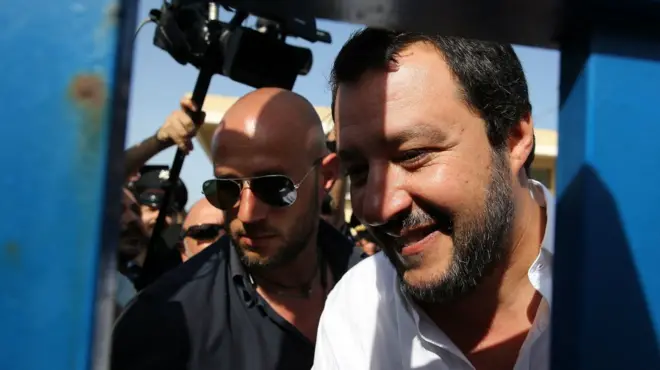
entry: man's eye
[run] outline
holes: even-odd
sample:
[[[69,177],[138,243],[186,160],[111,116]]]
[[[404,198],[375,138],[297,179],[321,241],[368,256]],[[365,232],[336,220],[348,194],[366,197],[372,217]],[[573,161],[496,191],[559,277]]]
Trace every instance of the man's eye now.
[[[393,160],[393,162],[401,164],[414,164],[425,159],[429,153],[425,150],[414,149],[416,150],[408,150],[395,157]]]

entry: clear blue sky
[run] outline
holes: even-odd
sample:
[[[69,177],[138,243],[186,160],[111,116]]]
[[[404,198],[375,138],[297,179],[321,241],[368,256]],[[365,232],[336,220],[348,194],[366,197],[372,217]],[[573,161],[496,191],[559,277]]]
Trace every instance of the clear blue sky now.
[[[192,91],[197,75],[195,67],[178,65],[167,53],[151,44],[155,27],[151,24],[144,27],[136,39],[133,74],[126,145],[130,146],[155,133],[165,119],[173,110],[178,108],[178,102],[185,93]],[[516,51],[522,62],[528,80],[536,127],[552,129],[557,128],[558,96],[559,57],[558,51],[525,47],[516,47]],[[312,44],[294,39],[288,42],[311,48],[314,56],[314,62],[311,72],[306,76],[298,78],[294,90],[308,99],[315,105],[327,106],[330,102],[330,95],[327,82],[331,65],[334,57],[352,32],[359,29],[359,25],[320,20],[317,27],[332,33],[333,44]],[[182,172],[182,178],[188,187],[189,197],[188,207],[201,197],[201,183],[212,176],[211,164],[198,144],[196,148],[186,159]],[[231,96],[240,96],[252,90],[251,88],[232,81],[222,76],[215,76],[208,94],[219,94]],[[171,165],[175,149],[170,149],[153,158],[150,163]],[[140,16],[145,18],[150,9],[159,7],[161,0],[141,0],[140,5]]]

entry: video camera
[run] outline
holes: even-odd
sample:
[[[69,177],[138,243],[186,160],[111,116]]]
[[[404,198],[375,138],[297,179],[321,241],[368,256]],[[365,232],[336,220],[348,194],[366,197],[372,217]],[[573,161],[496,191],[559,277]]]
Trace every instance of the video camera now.
[[[158,25],[154,38],[154,44],[169,53],[178,63],[185,65],[189,63],[200,69],[205,65],[212,65],[214,74],[220,74],[239,82],[256,88],[265,87],[278,87],[291,90],[298,75],[306,75],[311,69],[313,58],[310,49],[294,46],[286,43],[286,37],[298,37],[308,41],[330,43],[331,39],[329,33],[316,29],[316,23],[314,17],[302,18],[284,14],[274,1],[225,0],[215,1],[185,0],[175,0],[169,3],[165,1],[160,9],[155,9],[150,12],[150,18]],[[220,9],[233,13],[233,18],[227,23],[220,21]],[[242,26],[251,14],[256,18],[255,29]]]

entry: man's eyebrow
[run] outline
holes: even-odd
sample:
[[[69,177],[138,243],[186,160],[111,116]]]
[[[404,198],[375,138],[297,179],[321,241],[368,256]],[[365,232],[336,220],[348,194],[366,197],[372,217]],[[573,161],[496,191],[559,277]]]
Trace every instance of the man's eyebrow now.
[[[282,175],[286,174],[286,170],[282,167],[272,167],[272,168],[261,170],[244,176],[240,176],[235,173],[227,173],[229,172],[221,173],[214,173],[215,179],[236,179],[256,177],[272,175]]]
[[[416,124],[398,132],[389,139],[390,144],[399,145],[411,140],[422,139],[426,142],[435,143],[443,143],[447,138],[446,134],[437,128],[427,124]]]
[[[412,125],[384,139],[380,139],[377,144],[382,146],[384,148],[392,149],[397,148],[409,141],[422,141],[431,145],[443,143],[447,140],[447,135],[437,127],[424,123]],[[338,151],[337,154],[341,161],[349,162],[362,160],[364,157],[358,149],[344,148]]]

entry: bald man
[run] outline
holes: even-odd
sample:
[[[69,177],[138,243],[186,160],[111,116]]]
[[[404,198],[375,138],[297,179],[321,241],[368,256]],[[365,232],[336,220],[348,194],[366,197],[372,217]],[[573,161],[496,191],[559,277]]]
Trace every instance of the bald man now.
[[[224,212],[226,235],[143,292],[117,323],[113,339],[112,369],[140,369],[250,369],[311,369],[317,326],[328,293],[347,270],[360,260],[360,251],[339,232],[320,218],[322,201],[338,175],[339,165],[336,155],[327,150],[319,116],[307,100],[291,91],[270,88],[257,90],[239,99],[226,113],[212,140],[214,177],[203,184],[203,191],[210,204]]]
[[[185,262],[190,258],[195,255],[219,239],[224,233],[224,216],[222,211],[210,204],[206,198],[202,198],[192,206],[182,225],[181,256],[182,261]]]

